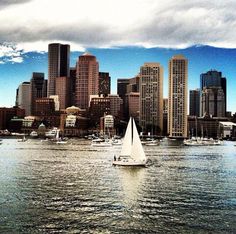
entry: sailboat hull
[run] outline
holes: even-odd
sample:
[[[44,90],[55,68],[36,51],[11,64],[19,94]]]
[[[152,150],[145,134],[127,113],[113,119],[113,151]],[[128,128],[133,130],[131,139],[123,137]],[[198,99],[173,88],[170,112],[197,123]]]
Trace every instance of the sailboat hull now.
[[[137,161],[129,159],[125,159],[123,160],[119,160],[115,161],[114,159],[113,164],[113,165],[124,166],[146,166],[146,160],[142,161]]]

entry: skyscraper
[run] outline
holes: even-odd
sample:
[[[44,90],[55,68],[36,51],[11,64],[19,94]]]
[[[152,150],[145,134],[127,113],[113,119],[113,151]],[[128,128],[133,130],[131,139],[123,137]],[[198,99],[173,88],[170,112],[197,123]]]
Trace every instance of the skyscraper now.
[[[187,137],[187,98],[188,92],[187,93],[188,70],[188,60],[182,55],[176,55],[171,58],[169,62],[169,97],[168,102],[169,100],[168,115],[168,131],[170,137],[179,138],[183,138]]]
[[[20,84],[18,88],[18,95],[17,106],[22,109],[25,109],[25,114],[26,116],[30,115],[31,111],[31,99],[29,98],[30,96],[30,82],[24,82]]]
[[[200,90],[198,89],[194,90],[190,90],[189,107],[189,115],[191,116],[195,116],[199,117],[200,115]]]
[[[203,106],[207,106],[210,105],[206,103],[204,104],[202,100],[203,96],[202,98],[204,88],[209,89],[213,88],[212,93],[215,93],[216,96],[216,88],[220,88],[223,90],[224,96],[224,102],[223,104],[221,100],[220,102],[224,107],[224,116],[226,115],[227,107],[227,82],[225,77],[222,77],[222,73],[215,70],[211,70],[209,71],[200,75],[201,101],[201,116],[205,114],[206,110],[206,108],[203,109]],[[218,106],[218,109],[222,109],[223,108],[219,106],[219,104],[220,103],[215,103],[215,106]],[[217,98],[215,96],[214,100],[217,102]],[[205,98],[204,97],[204,101],[206,101],[209,99]],[[220,112],[216,111],[215,110],[215,114]],[[222,96],[222,94],[218,94],[221,96]],[[222,97],[219,98],[222,100]],[[218,117],[222,117],[220,116],[215,116]]]
[[[111,77],[110,77],[108,72],[99,72],[99,95],[101,95],[108,96],[106,95],[110,94],[110,86],[111,88],[110,80],[111,82]]]
[[[33,72],[32,77],[30,81],[30,89],[31,107],[31,114],[35,115],[35,109],[36,99],[44,97],[48,96],[47,95],[47,80],[44,79],[44,73]]]
[[[57,77],[55,81],[56,86],[55,87],[56,94],[59,98],[59,103],[60,109],[66,109],[70,104],[70,83],[70,77],[66,77],[67,76],[63,77]]]
[[[55,92],[55,79],[58,77],[69,77],[70,75],[69,65],[70,63],[70,47],[69,45],[65,45],[58,43],[53,43],[48,45],[48,96],[57,94]]]
[[[163,129],[163,70],[162,66],[158,63],[145,63],[140,69],[140,108],[140,123],[142,130],[148,132],[152,131],[152,134],[161,134]]]
[[[70,106],[75,105],[75,101],[76,85],[76,67],[71,67],[70,70],[70,94],[71,92],[70,99]]]
[[[88,53],[84,53],[83,55],[79,56],[79,58],[76,67],[76,86],[75,103],[77,107],[84,109],[88,109],[89,105],[90,95],[98,95],[99,93],[99,65],[96,59],[96,57]]]
[[[208,88],[204,87],[201,94],[201,111],[203,115],[209,115],[215,117],[225,117],[225,97],[223,89],[220,87],[214,87]]]
[[[128,121],[129,119],[129,109],[128,102],[127,98],[129,97],[126,95],[132,92],[139,92],[139,80],[140,78],[138,74],[136,77],[132,78],[123,78],[117,79],[117,94],[122,98],[123,102],[123,108],[122,112],[123,118],[124,119]]]

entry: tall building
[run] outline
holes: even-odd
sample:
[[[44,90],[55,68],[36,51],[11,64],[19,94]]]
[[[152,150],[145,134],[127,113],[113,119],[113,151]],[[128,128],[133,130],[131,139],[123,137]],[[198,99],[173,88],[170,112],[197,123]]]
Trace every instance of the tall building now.
[[[70,47],[71,46],[58,43],[53,43],[48,45],[48,96],[57,94],[55,92],[55,79],[58,77],[69,77],[70,75],[70,70],[69,66],[70,62]]]
[[[123,100],[118,96],[120,95],[110,94],[109,93],[108,98],[110,101],[110,113],[111,115],[116,117],[121,118],[122,114]]]
[[[25,114],[26,116],[30,115],[31,111],[31,99],[29,98],[30,96],[30,82],[24,82],[19,85],[18,90],[17,100],[16,102],[18,107],[25,110]]]
[[[219,72],[215,70],[211,70],[209,71],[201,74],[200,77],[201,99],[203,94],[203,89],[205,88],[209,89],[210,88],[216,89],[214,88],[222,88],[224,95],[224,104],[223,104],[225,109],[224,110],[225,113],[224,116],[226,115],[227,107],[227,82],[225,77],[222,77],[222,72]],[[205,109],[204,111],[201,105],[201,117],[202,115],[203,117]],[[203,104],[206,106],[209,104]],[[218,105],[216,102],[215,105]],[[217,100],[216,97],[215,100]],[[214,90],[213,92],[215,92]],[[206,98],[205,100],[207,100]],[[218,117],[220,117],[219,115]],[[201,102],[202,104],[202,101]],[[220,108],[221,110],[221,107]]]
[[[101,95],[108,96],[106,95],[110,94],[111,81],[111,77],[110,77],[108,72],[99,72],[99,95]]]
[[[225,117],[225,97],[223,89],[220,87],[214,87],[208,88],[204,87],[202,91],[201,98],[201,111],[203,114],[204,115],[208,115],[214,117]]]
[[[35,103],[36,99],[44,97],[48,96],[47,95],[47,80],[44,79],[44,73],[33,72],[32,77],[30,81],[30,90],[31,108],[31,114],[34,115],[35,113]]]
[[[82,109],[88,109],[89,105],[90,94],[91,95],[98,95],[99,93],[99,65],[96,59],[96,57],[88,53],[84,53],[83,55],[79,56],[79,57],[76,68],[76,85],[75,102],[76,106]]]
[[[137,123],[138,121],[139,123],[139,119],[140,103],[140,93],[138,92],[130,92],[126,94],[126,99],[125,99],[127,103],[126,104],[127,108],[128,106],[128,115],[133,117]]]
[[[132,92],[139,92],[139,80],[140,78],[138,74],[136,77],[132,78],[123,78],[117,79],[117,93],[121,98],[123,101],[123,108],[122,112],[123,114],[122,118],[128,121],[129,119],[129,110],[127,97],[129,97],[126,95]]]
[[[190,90],[189,95],[190,93],[189,104],[189,115],[191,116],[195,116],[199,117],[200,115],[200,90],[198,89],[194,90]]]
[[[168,98],[163,98],[163,135],[165,136],[167,135],[168,123]]]
[[[69,77],[63,76],[65,77],[57,77],[56,80],[55,85],[56,83],[55,89],[56,87],[55,92],[58,97],[59,97],[60,109],[65,109],[70,106],[70,95],[71,97],[70,88],[70,77]]]
[[[74,107],[75,103],[75,99],[76,85],[76,67],[71,67],[70,70],[70,95],[71,93],[70,98],[70,104],[71,106],[73,105]]]
[[[138,74],[136,77],[132,78],[129,79],[129,84],[127,86],[127,93],[134,92],[139,92],[139,83],[140,77]]]
[[[188,60],[182,55],[176,55],[171,58],[169,62],[169,96],[168,103],[169,101],[168,110],[168,132],[170,137],[179,138],[183,138],[187,137],[187,99],[188,91],[187,93],[188,71]]]
[[[163,70],[162,66],[158,63],[145,63],[140,69],[140,124],[142,128],[142,131],[149,132],[151,131],[152,135],[161,134],[163,129]]]
[[[117,79],[117,93],[124,101],[125,97],[125,96],[127,92],[127,84],[128,86],[130,82],[129,79],[125,78],[121,78]]]

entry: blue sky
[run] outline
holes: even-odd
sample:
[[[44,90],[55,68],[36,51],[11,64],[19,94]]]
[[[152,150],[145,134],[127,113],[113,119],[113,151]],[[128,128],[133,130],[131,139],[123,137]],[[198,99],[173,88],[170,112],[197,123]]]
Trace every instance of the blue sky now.
[[[112,79],[112,92],[116,93],[116,79],[120,77],[134,77],[139,71],[139,67],[145,62],[160,62],[164,68],[164,96],[167,97],[167,82],[168,60],[175,54],[184,54],[189,60],[189,88],[191,89],[199,87],[199,75],[211,69],[221,70],[228,83],[228,110],[235,112],[236,108],[234,103],[235,97],[235,80],[236,16],[235,12],[236,6],[236,0],[188,0],[103,0],[4,0],[0,2],[0,106],[14,106],[15,90],[21,82],[30,80],[32,72],[44,72],[47,78],[47,45],[52,42],[67,43],[71,45],[71,65],[73,66],[79,54],[87,50],[97,57],[100,64],[100,70],[110,72]]]
[[[184,49],[171,49],[155,48],[127,47],[112,49],[88,49],[88,51],[95,55],[99,63],[100,71],[105,71],[110,73],[112,80],[112,93],[116,93],[116,84],[117,78],[127,78],[134,77],[139,71],[140,66],[145,62],[160,62],[164,69],[164,96],[167,97],[168,93],[168,62],[171,57],[176,54],[183,54],[189,61],[189,78],[188,85],[189,89],[199,88],[200,80],[200,74],[206,72],[211,69],[215,69],[222,72],[223,76],[227,77],[228,99],[228,110],[231,111],[236,112],[236,96],[235,92],[236,84],[236,49],[228,49],[216,48],[208,46],[195,46]],[[10,106],[14,105],[15,97],[15,90],[21,82],[30,80],[32,72],[44,72],[47,78],[47,53],[39,53],[31,52],[23,55],[23,62],[19,63],[15,63],[9,62],[4,64],[0,64],[0,88],[1,92],[0,97],[0,106]],[[84,52],[71,52],[71,66],[74,66],[79,55]]]

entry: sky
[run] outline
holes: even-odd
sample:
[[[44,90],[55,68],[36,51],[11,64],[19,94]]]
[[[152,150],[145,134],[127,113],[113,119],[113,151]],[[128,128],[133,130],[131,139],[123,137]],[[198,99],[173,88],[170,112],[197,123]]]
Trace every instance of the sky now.
[[[199,75],[211,69],[215,69],[222,72],[227,79],[228,97],[228,110],[236,113],[236,96],[235,92],[236,82],[236,15],[234,11],[236,4],[236,0],[177,0],[85,0],[0,0],[0,106],[13,106],[15,101],[15,91],[21,82],[30,80],[32,72],[44,72],[47,79],[47,52],[48,44],[54,42],[67,43],[71,45],[71,66],[75,66],[76,60],[84,51],[88,51],[96,56],[99,62],[100,70],[110,72],[112,80],[112,92],[116,94],[116,78],[130,78],[138,74],[140,67],[145,62],[160,62],[164,68],[164,96],[167,97],[168,77],[168,61],[174,54],[183,54],[189,61],[189,74],[188,89],[194,89],[199,87]]]

